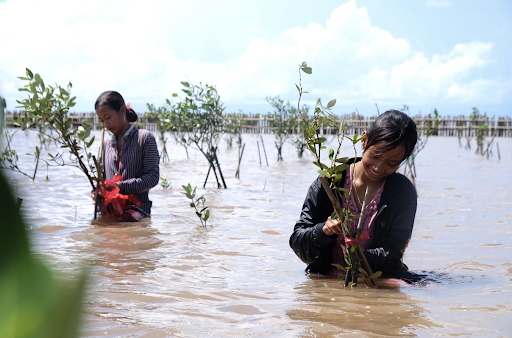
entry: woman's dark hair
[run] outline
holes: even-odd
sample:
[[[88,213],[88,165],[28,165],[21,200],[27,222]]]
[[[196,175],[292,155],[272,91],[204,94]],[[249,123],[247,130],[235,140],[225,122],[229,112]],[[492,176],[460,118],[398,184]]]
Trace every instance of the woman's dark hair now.
[[[380,151],[385,152],[402,145],[405,149],[404,160],[412,154],[417,141],[417,131],[415,122],[407,115],[401,111],[393,110],[389,110],[377,117],[377,118],[371,126],[367,135],[367,141],[365,150],[378,144],[382,144],[384,146],[378,150]]]
[[[116,111],[119,112],[124,105],[125,107],[125,102],[122,96],[118,92],[114,91],[105,91],[98,97],[95,103],[95,110],[102,106],[107,106]],[[137,119],[137,115],[133,109],[126,107],[126,117],[129,122],[135,122]]]

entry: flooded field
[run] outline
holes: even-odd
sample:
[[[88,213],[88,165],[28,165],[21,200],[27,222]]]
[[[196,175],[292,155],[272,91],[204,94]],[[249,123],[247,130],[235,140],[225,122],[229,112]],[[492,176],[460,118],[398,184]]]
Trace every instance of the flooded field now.
[[[267,168],[262,148],[262,167],[259,162],[256,135],[242,135],[246,145],[239,179],[235,179],[237,148],[226,150],[225,142],[220,143],[219,160],[229,189],[217,189],[211,177],[206,189],[201,189],[208,167],[202,155],[192,149],[188,160],[183,148],[168,141],[170,163],[161,164],[161,176],[170,179],[172,188],[165,190],[158,186],[149,193],[153,202],[152,219],[148,222],[126,227],[91,225],[93,206],[89,196],[90,188],[84,175],[75,168],[49,168],[49,181],[45,182],[46,166],[41,166],[35,183],[19,174],[9,173],[16,194],[24,199],[22,209],[29,224],[34,250],[65,278],[75,278],[84,264],[90,265],[90,277],[81,332],[84,337],[388,337],[396,336],[417,337],[512,337],[512,152],[512,139],[499,139],[500,162],[494,147],[494,156],[489,159],[474,154],[475,142],[471,151],[459,147],[457,138],[432,137],[416,160],[417,172],[418,208],[413,236],[404,260],[412,270],[429,272],[434,281],[397,290],[356,288],[344,289],[339,279],[310,278],[304,272],[305,266],[289,248],[288,241],[308,187],[317,175],[310,156],[299,160],[292,145],[287,144],[283,150],[284,162],[276,163],[276,152],[271,135],[263,135],[269,164]],[[204,192],[211,211],[211,226],[202,229],[180,186],[188,183]],[[36,134],[18,132],[13,139],[13,147],[21,154],[32,152],[37,142]],[[32,159],[22,155],[24,168],[33,167]],[[351,149],[344,149],[347,156],[352,154]]]

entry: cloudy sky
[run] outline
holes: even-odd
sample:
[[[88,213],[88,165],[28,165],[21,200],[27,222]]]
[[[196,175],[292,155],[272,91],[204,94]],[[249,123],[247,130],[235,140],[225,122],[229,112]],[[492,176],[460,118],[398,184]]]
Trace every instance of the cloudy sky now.
[[[305,99],[312,103],[319,97],[327,101],[336,97],[338,103],[333,111],[338,115],[358,110],[363,115],[375,115],[375,102],[382,110],[409,105],[413,113],[429,113],[434,106],[444,115],[469,115],[473,105],[493,116],[512,116],[512,1],[445,0],[331,1],[239,1],[93,0],[83,1],[61,0],[0,0],[0,95],[6,97],[8,109],[13,109],[21,95],[17,90],[23,83],[15,77],[23,76],[26,68],[39,73],[48,84],[72,82],[77,101],[76,111],[93,111],[94,101],[104,90],[118,90],[139,113],[144,111],[146,101],[161,105],[180,89],[180,81],[188,80],[216,85],[228,112],[238,111],[264,113],[271,109],[263,98],[278,95],[293,102],[297,101],[298,64],[305,60],[313,69],[313,75],[303,75],[303,86],[310,92]]]

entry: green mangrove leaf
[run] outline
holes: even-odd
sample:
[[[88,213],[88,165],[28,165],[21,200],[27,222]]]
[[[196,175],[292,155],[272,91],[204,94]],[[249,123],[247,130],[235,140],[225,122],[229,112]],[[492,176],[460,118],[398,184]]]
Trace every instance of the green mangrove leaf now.
[[[327,108],[332,108],[336,103],[336,99],[332,99],[334,100],[329,101],[327,105]]]
[[[361,267],[359,267],[358,270],[364,277],[369,277],[368,273]]]
[[[348,162],[348,157],[344,157],[342,158],[338,158],[334,161],[340,163],[344,163]]]
[[[330,174],[329,173],[322,170],[318,170],[317,172],[322,175],[327,177],[330,178]]]
[[[332,162],[334,155],[334,149],[330,148],[332,149],[329,149],[329,158]]]
[[[367,278],[371,279],[375,279],[381,276],[382,275],[382,271],[379,271],[375,272]]]
[[[346,267],[343,266],[339,264],[331,263],[331,265],[343,271],[347,271]]]

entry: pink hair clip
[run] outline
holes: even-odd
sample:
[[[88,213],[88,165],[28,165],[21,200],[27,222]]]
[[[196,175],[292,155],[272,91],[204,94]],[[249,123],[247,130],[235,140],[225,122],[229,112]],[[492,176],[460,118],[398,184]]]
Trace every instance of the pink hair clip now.
[[[127,110],[130,110],[131,108],[131,107],[130,103],[127,103],[126,106]]]

